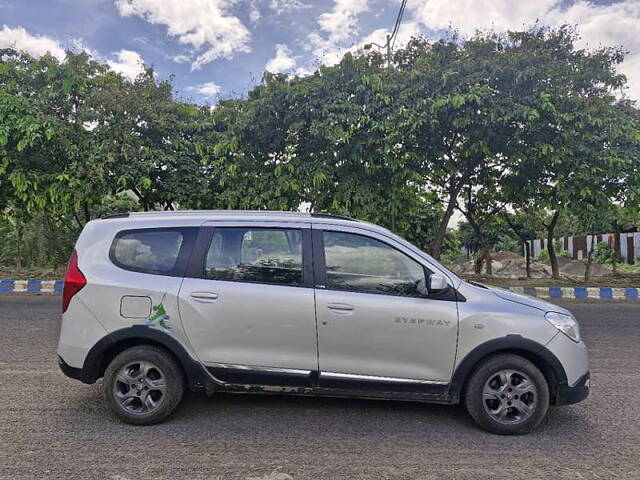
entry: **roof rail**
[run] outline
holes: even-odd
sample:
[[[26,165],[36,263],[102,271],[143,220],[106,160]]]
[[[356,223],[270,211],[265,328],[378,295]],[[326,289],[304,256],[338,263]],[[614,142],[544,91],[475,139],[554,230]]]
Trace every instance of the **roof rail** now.
[[[345,220],[354,221],[358,221],[358,220],[348,216],[335,214],[319,212],[312,212],[310,217],[321,218],[331,218]]]
[[[123,218],[127,218],[131,215],[130,214],[129,212],[123,212],[121,213],[116,213],[100,217],[102,218],[100,219],[108,219]]]
[[[348,216],[322,212],[313,212],[275,211],[260,210],[256,211],[220,210],[181,210],[177,211],[156,211],[134,212],[124,212],[111,214],[101,217],[101,219],[112,219],[142,216],[168,215],[172,214],[191,215],[205,215],[209,214],[218,215],[262,215],[275,216],[279,215],[294,216],[309,216],[313,218],[318,218],[337,219],[351,221],[360,221]]]

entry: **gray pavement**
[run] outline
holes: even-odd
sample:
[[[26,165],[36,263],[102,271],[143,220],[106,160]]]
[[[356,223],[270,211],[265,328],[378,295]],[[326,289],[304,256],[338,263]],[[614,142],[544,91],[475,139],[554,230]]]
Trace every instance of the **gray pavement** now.
[[[247,395],[187,395],[176,413],[165,423],[147,428],[120,424],[103,406],[99,385],[85,385],[64,377],[56,366],[55,351],[60,319],[60,298],[22,294],[0,295],[0,479],[53,478],[111,479],[116,480],[151,478],[172,479],[396,479],[595,479],[640,478],[640,305],[563,303],[578,317],[591,354],[592,394],[585,403],[552,409],[540,429],[525,437],[503,437],[487,434],[476,427],[462,408],[393,402]]]

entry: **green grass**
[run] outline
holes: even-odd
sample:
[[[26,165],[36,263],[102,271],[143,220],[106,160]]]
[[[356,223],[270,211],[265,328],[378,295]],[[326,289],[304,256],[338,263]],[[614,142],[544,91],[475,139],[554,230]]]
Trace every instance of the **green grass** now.
[[[594,277],[587,283],[580,279],[574,281],[565,279],[553,280],[555,279],[514,279],[491,277],[484,275],[480,276],[472,275],[461,275],[464,279],[495,286],[523,286],[546,287],[574,287],[578,286],[585,287],[615,287],[619,288],[630,287],[640,288],[640,275],[632,273],[620,273],[616,276],[610,275],[602,277]]]
[[[618,264],[617,268],[620,273],[629,274],[633,274],[640,275],[640,264],[628,265],[630,264]],[[611,264],[608,264],[607,267],[611,268]]]

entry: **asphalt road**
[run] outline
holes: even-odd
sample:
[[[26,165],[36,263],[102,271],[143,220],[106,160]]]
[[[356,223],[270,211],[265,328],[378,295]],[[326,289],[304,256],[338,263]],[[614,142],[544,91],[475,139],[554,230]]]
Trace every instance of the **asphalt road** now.
[[[487,434],[476,427],[462,408],[393,402],[247,395],[220,395],[213,398],[189,393],[176,413],[165,423],[147,428],[120,424],[103,405],[99,385],[85,385],[64,377],[56,365],[55,354],[60,318],[60,298],[14,294],[0,296],[0,479],[46,478],[125,479],[161,478],[172,479],[388,479],[589,479],[640,478],[640,304],[566,304],[578,317],[591,354],[592,394],[585,403],[552,409],[545,423],[535,433],[519,437],[503,437]]]

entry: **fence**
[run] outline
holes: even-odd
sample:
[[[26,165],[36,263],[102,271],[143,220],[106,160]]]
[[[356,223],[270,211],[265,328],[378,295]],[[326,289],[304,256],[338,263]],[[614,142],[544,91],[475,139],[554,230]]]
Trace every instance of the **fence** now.
[[[557,247],[557,252],[567,252],[568,256],[577,259],[585,258],[591,248],[592,242],[601,243],[608,243],[611,248],[617,251],[623,263],[633,264],[640,261],[640,232],[633,233],[607,234],[555,238],[554,242]],[[537,239],[529,241],[533,258],[537,258],[547,247],[547,239]]]

